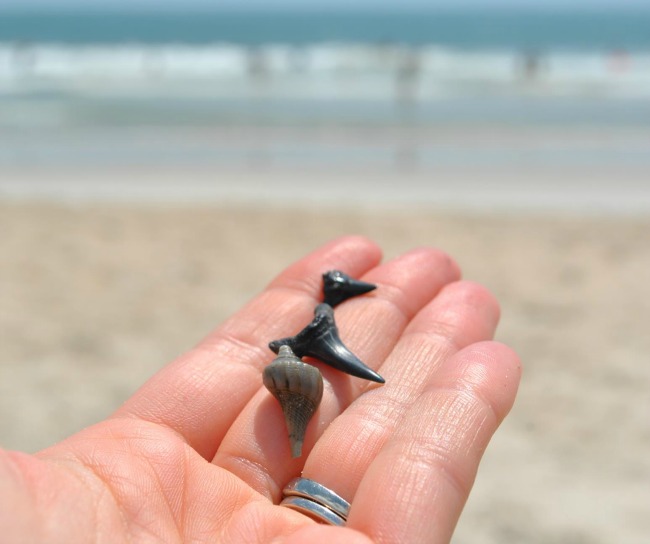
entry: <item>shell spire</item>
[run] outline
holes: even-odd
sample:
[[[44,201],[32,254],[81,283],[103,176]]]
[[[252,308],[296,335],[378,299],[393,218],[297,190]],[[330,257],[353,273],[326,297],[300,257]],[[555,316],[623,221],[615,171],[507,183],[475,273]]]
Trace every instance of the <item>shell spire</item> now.
[[[279,402],[283,411],[290,441],[292,457],[301,457],[303,442],[308,424],[319,405],[323,394],[323,380],[320,371],[315,367],[301,361],[293,352],[290,347],[285,345],[280,347],[278,357],[264,369],[263,378],[264,385]]]

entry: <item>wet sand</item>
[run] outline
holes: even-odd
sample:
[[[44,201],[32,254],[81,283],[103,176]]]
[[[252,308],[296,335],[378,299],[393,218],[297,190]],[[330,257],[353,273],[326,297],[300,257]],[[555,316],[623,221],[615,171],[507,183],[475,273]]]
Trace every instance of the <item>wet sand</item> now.
[[[443,212],[439,207],[420,206],[408,212],[377,206],[339,213],[315,207],[303,212],[279,202],[271,209],[241,202],[226,206],[213,203],[159,204],[78,202],[0,201],[0,445],[32,452],[108,415],[155,371],[196,343],[221,321],[259,291],[284,266],[321,243],[343,233],[364,233],[383,245],[387,258],[417,245],[436,245],[458,258],[466,277],[487,285],[501,300],[503,319],[497,336],[520,352],[524,365],[523,381],[515,407],[488,450],[454,540],[456,544],[646,542],[650,531],[650,380],[648,318],[650,314],[650,219],[576,214]]]

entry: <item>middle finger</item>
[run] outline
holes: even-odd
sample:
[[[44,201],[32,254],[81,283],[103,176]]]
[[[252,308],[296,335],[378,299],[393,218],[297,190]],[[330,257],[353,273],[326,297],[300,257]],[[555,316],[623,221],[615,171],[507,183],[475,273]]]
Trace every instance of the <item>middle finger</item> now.
[[[414,318],[393,351],[387,358],[380,370],[387,380],[386,386],[361,397],[330,426],[305,463],[304,477],[315,480],[333,490],[351,502],[367,468],[385,443],[401,425],[402,419],[427,385],[439,371],[440,366],[456,352],[473,343],[492,338],[499,319],[498,303],[486,289],[471,282],[456,282],[448,286],[425,308]]]

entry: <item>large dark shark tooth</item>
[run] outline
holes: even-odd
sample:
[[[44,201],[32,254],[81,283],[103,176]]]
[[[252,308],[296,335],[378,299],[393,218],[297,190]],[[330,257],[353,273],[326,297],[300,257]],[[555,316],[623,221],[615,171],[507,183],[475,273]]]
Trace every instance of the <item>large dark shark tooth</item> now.
[[[376,285],[354,279],[342,272],[337,270],[333,270],[327,272],[322,275],[324,284],[324,302],[332,307],[354,296],[360,295],[376,289]]]
[[[296,356],[301,357],[308,356],[313,357],[337,369],[354,376],[379,383],[385,383],[384,379],[377,373],[368,367],[359,359],[344,345],[339,336],[338,329],[335,323],[333,309],[329,304],[321,303],[315,308],[315,316],[312,322],[295,336],[269,342],[270,349],[279,354],[280,347],[284,345],[289,346]]]

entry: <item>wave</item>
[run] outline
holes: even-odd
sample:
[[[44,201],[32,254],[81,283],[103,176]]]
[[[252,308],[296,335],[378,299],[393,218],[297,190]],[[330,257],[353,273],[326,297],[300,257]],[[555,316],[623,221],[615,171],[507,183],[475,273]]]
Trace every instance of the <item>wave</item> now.
[[[341,99],[348,98],[388,99],[398,95],[406,99],[431,100],[449,95],[476,94],[530,94],[534,95],[650,97],[650,52],[603,51],[538,53],[533,51],[467,50],[435,46],[416,47],[335,43],[307,46],[268,45],[261,47],[246,47],[224,43],[201,46],[165,45],[76,46],[56,44],[22,44],[0,43],[0,90],[4,95],[42,91],[70,91],[89,94],[136,93],[226,96],[240,97],[244,93],[268,93],[288,97]]]

